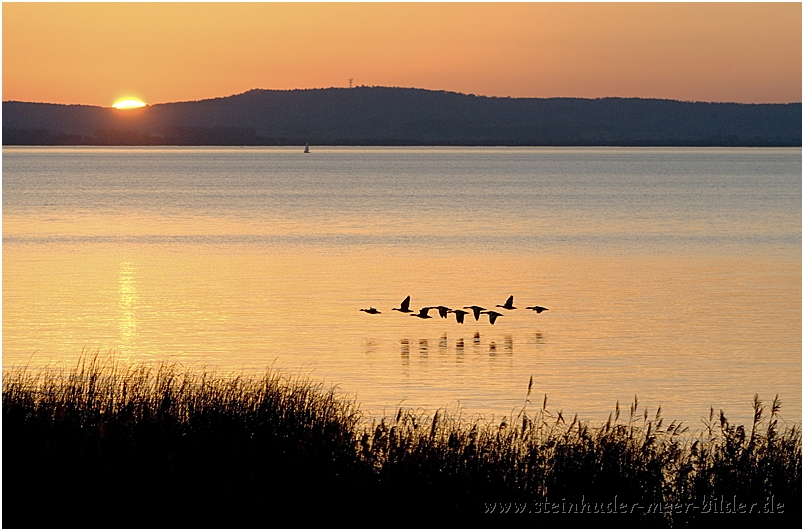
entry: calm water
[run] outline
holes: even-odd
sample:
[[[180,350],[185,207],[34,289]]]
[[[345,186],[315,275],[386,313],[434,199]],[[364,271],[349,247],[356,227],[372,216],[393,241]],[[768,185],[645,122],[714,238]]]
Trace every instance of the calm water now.
[[[115,353],[123,361],[171,360],[191,367],[252,372],[271,366],[336,384],[375,416],[403,405],[501,417],[522,406],[531,374],[538,403],[546,392],[550,409],[603,421],[618,400],[627,406],[637,394],[641,405],[697,428],[711,405],[735,420],[748,421],[754,392],[769,402],[778,392],[787,420],[801,421],[801,244],[801,149],[669,149],[315,148],[306,156],[297,148],[143,149],[3,148],[3,366],[74,363],[83,350]],[[516,310],[506,311],[492,327],[485,315],[458,325],[453,316],[423,320],[392,311],[409,294],[412,308],[437,305],[494,307],[513,293]],[[523,308],[536,304],[550,308],[540,315]],[[358,312],[376,306],[381,315]]]

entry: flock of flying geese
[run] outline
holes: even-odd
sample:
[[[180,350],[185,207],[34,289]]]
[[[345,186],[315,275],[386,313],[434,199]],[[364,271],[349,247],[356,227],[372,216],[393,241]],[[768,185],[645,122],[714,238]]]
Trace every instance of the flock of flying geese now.
[[[431,310],[437,310],[441,318],[447,318],[449,313],[455,314],[456,320],[459,324],[463,324],[465,315],[472,313],[477,322],[482,314],[489,314],[489,322],[493,325],[498,317],[505,314],[493,310],[489,310],[477,305],[463,307],[463,309],[452,309],[445,306],[427,306],[420,309],[418,314],[409,308],[410,304],[410,296],[407,296],[401,303],[399,308],[392,308],[393,311],[398,311],[402,313],[409,313],[413,316],[423,319],[433,318],[427,313]],[[511,295],[503,305],[495,305],[508,311],[516,309],[513,305],[513,295]],[[537,314],[549,309],[541,306],[531,306],[525,309],[534,310]],[[367,309],[358,310],[370,314],[380,314],[381,312],[372,306]]]

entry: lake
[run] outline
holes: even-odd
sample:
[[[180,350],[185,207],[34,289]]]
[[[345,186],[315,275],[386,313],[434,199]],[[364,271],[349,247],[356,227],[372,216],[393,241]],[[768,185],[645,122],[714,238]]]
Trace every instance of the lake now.
[[[626,411],[636,394],[640,406],[699,429],[710,408],[723,409],[730,420],[749,422],[755,392],[768,404],[778,393],[784,420],[801,422],[802,302],[802,149],[636,148],[380,148],[311,146],[310,155],[297,148],[3,148],[3,366],[72,366],[83,352],[113,353],[120,362],[172,361],[192,369],[255,373],[272,367],[340,387],[372,415],[392,414],[399,405],[500,418],[525,405],[529,377],[533,376],[533,409],[548,395],[548,410],[603,422],[618,401]],[[454,316],[420,319],[393,310],[409,294],[414,311],[424,306],[481,306],[503,313],[492,326],[487,315],[458,324]],[[498,308],[512,294],[516,310]],[[524,308],[535,304],[549,309],[539,314]],[[358,310],[372,306],[382,313],[373,315]]]

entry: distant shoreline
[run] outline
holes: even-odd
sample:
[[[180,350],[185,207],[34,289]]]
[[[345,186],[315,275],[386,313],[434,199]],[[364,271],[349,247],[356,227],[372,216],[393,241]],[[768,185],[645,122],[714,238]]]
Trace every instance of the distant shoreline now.
[[[52,136],[50,132],[28,131],[22,130],[7,135],[14,139],[15,143],[6,143],[4,134],[3,147],[21,147],[26,146],[37,147],[177,147],[303,147],[304,143],[297,142],[277,143],[224,144],[200,143],[196,144],[162,143],[157,141],[137,143],[108,143],[84,141],[77,141],[72,137]],[[636,147],[651,148],[674,147],[694,147],[769,148],[800,148],[803,144],[745,143],[710,143],[670,144],[649,143],[643,144],[464,144],[458,143],[454,144],[436,143],[431,144],[357,143],[335,142],[331,143],[318,143],[313,146],[326,147],[489,147],[552,147],[556,148],[565,147],[590,148],[601,147]]]
[[[800,147],[802,143],[802,103],[770,104],[711,103],[635,98],[498,98],[410,88],[358,87],[353,89],[253,90],[237,95],[206,100],[159,104],[126,111],[85,105],[69,105],[3,101],[3,145],[260,146],[324,145],[359,146],[391,146],[670,147]]]

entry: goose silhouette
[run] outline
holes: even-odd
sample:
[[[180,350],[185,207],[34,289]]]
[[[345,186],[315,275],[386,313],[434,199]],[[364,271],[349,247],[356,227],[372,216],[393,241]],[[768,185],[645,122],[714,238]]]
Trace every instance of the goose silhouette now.
[[[400,305],[400,308],[392,308],[392,310],[398,311],[404,313],[410,313],[413,311],[409,309],[410,301],[410,296],[407,296],[402,302]]]
[[[435,306],[437,307],[433,307],[433,309],[437,309],[441,318],[447,318],[447,314],[451,311],[451,309],[445,306]]]
[[[548,310],[549,309],[544,307],[538,306],[534,306],[530,307],[526,307],[526,309],[534,310],[538,314],[546,310]]]
[[[449,313],[454,313],[456,317],[456,321],[460,324],[463,324],[465,315],[472,312],[463,311],[465,310],[455,309],[457,310],[449,310],[448,314]]]
[[[462,308],[467,309],[471,309],[477,322],[478,319],[479,321],[479,315],[481,311],[486,310],[485,308],[478,306],[474,305],[472,306],[467,306]]]
[[[380,314],[381,312],[375,308],[374,307],[370,307],[367,309],[360,309],[359,311],[365,312],[369,314]]]
[[[432,316],[428,315],[429,310],[434,308],[432,307],[422,307],[418,314],[413,313],[411,316],[418,317],[424,319],[432,318]]]
[[[512,294],[507,300],[504,305],[496,305],[496,307],[500,307],[509,310],[517,309],[513,305],[513,300],[514,296]]]
[[[488,314],[489,316],[489,323],[493,325],[498,317],[504,315],[500,313],[495,311],[483,311],[479,313]]]

